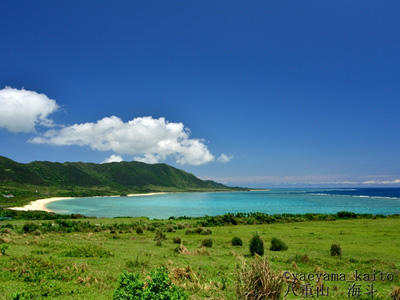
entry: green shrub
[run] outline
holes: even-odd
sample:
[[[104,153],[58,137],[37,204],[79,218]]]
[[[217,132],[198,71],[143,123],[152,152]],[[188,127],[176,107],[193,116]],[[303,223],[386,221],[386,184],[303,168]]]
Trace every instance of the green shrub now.
[[[35,223],[31,222],[28,222],[24,224],[22,228],[24,233],[30,233],[35,231],[39,229],[39,225]]]
[[[159,231],[156,231],[154,239],[154,241],[161,241],[166,240],[166,236],[162,231],[158,230]]]
[[[173,239],[173,243],[177,244],[181,244],[181,242],[182,242],[180,237],[174,237]]]
[[[139,226],[136,230],[136,233],[139,234],[143,234],[143,229],[140,227]]]
[[[243,244],[242,240],[238,237],[233,237],[231,241],[232,246],[242,246]]]
[[[114,291],[113,300],[125,299],[129,300],[138,299],[142,299],[144,282],[140,280],[139,275],[134,273],[124,272],[120,276],[117,289]]]
[[[2,256],[6,255],[6,251],[9,247],[8,244],[1,244],[0,247],[0,251],[1,255],[4,255]]]
[[[238,299],[254,300],[257,299],[271,299],[275,300],[280,299],[283,285],[283,278],[279,274],[272,271],[266,258],[257,257],[249,266],[243,258],[241,267],[238,268],[237,272],[236,291]]]
[[[161,240],[157,240],[156,245],[157,246],[161,247],[162,245],[162,241]]]
[[[202,228],[202,230],[200,232],[201,235],[211,235],[212,233],[213,232],[209,229],[206,229]]]
[[[176,232],[176,230],[174,226],[172,225],[168,225],[165,230],[165,231],[170,232]]]
[[[150,278],[146,282],[146,283],[140,280],[139,274],[135,274],[126,272],[120,275],[117,289],[114,292],[113,299],[116,300],[160,300],[164,299],[177,300],[189,299],[182,289],[173,284],[169,279],[167,270],[164,268],[159,268],[151,270]]]
[[[250,243],[250,252],[253,256],[256,254],[262,256],[264,253],[264,244],[262,240],[258,234],[255,234],[251,240]]]
[[[212,239],[208,238],[201,241],[203,242],[200,244],[204,247],[206,247],[211,248],[213,244],[213,243]]]
[[[331,247],[330,252],[331,256],[341,256],[342,254],[342,250],[339,244],[332,244]]]
[[[343,211],[339,211],[341,212],[337,212],[337,217],[340,219],[346,219],[357,218],[357,214],[353,212]]]
[[[284,242],[279,239],[274,237],[274,238],[271,239],[271,243],[270,250],[273,251],[284,251],[288,249],[288,247]]]
[[[147,228],[148,231],[155,231],[155,226],[151,225],[148,225]]]
[[[41,234],[41,231],[38,229],[34,231],[33,234],[33,235],[38,236],[42,235]]]

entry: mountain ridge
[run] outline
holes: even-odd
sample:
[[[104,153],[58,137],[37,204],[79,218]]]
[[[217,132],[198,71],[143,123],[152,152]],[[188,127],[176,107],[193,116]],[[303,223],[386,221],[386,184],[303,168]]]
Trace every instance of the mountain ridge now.
[[[28,163],[20,163],[0,155],[0,208],[24,205],[34,200],[52,197],[80,197],[122,195],[138,193],[155,192],[204,192],[249,190],[245,188],[231,187],[209,180],[202,180],[190,173],[163,163],[149,164],[134,161],[128,162],[116,162],[100,164],[81,162],[63,162],[35,161]]]
[[[67,162],[33,161],[29,163],[19,163],[4,156],[0,156],[0,182],[4,182],[44,186],[69,186],[92,187],[96,186],[123,187],[127,188],[140,187],[151,185],[162,187],[189,188],[212,188],[231,189],[231,188],[219,183],[209,180],[202,180],[192,174],[164,163],[150,164],[135,161],[127,162],[125,161],[99,164],[82,162]]]

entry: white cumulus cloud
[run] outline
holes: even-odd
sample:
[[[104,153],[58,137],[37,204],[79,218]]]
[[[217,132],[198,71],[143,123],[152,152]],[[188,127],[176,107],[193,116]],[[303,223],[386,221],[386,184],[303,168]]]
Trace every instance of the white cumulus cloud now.
[[[156,154],[146,153],[144,154],[139,156],[135,156],[134,159],[136,161],[142,162],[150,164],[154,164],[160,161],[160,156]]]
[[[48,117],[51,113],[55,112],[58,108],[56,101],[48,98],[45,94],[41,94],[36,92],[23,89],[17,89],[9,87],[6,87],[0,90],[0,128],[5,128],[9,131],[14,133],[21,132],[35,132],[35,125],[52,126],[53,122]]]
[[[112,154],[111,156],[105,159],[102,163],[102,164],[105,163],[119,162],[123,161],[123,158],[122,157],[118,155]]]
[[[31,139],[31,143],[58,145],[72,145],[87,146],[94,150],[103,151],[111,151],[117,154],[124,155],[132,155],[134,159],[150,163],[155,163],[166,158],[171,156],[180,164],[199,165],[207,163],[215,159],[202,140],[190,138],[190,131],[181,123],[167,122],[165,118],[139,117],[126,122],[115,116],[106,117],[94,123],[89,122],[87,123],[76,124],[58,129],[52,129],[47,131],[43,134]]]
[[[222,163],[226,163],[230,161],[232,161],[230,160],[234,157],[233,156],[224,154],[223,152],[218,158],[217,161],[221,162]]]

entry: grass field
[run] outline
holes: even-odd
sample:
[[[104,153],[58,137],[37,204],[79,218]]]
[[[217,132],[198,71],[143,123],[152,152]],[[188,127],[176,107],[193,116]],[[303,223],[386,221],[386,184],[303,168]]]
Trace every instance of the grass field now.
[[[376,281],[359,281],[361,293],[365,294],[373,282],[374,299],[389,299],[393,288],[400,285],[400,217],[388,218],[298,222],[294,223],[255,225],[238,225],[206,227],[213,232],[207,235],[185,232],[197,228],[193,220],[176,220],[152,221],[137,218],[99,219],[84,220],[100,229],[70,230],[66,232],[42,230],[59,226],[53,221],[32,221],[29,226],[22,227],[27,221],[1,221],[0,246],[8,245],[4,255],[0,255],[0,299],[33,299],[112,299],[119,275],[124,271],[139,272],[144,279],[151,269],[162,265],[167,267],[173,282],[185,289],[192,299],[237,299],[235,290],[237,266],[243,257],[249,262],[255,259],[249,255],[249,242],[255,232],[264,240],[265,253],[274,271],[296,273],[315,274],[322,271],[328,274],[345,274],[347,280],[354,280],[354,272],[364,273],[381,272],[393,274],[393,280],[381,281],[377,275]],[[324,280],[324,288],[329,287],[329,297],[333,299],[348,299],[349,282]],[[288,245],[288,251],[269,251],[271,237],[277,237]],[[173,242],[173,237],[180,237],[189,253],[182,254],[175,251],[178,245]],[[154,240],[156,229],[162,229],[166,237],[161,246],[157,246]],[[330,245],[341,244],[342,257],[330,257]],[[243,246],[231,246],[231,240],[235,235],[243,240]],[[214,242],[211,248],[200,247],[204,238],[211,238]],[[143,235],[136,233],[137,226],[144,229]],[[302,298],[290,292],[287,298]],[[315,288],[316,280],[309,280],[309,284]],[[37,228],[33,224],[51,223]],[[282,295],[285,294],[288,285],[284,283]]]

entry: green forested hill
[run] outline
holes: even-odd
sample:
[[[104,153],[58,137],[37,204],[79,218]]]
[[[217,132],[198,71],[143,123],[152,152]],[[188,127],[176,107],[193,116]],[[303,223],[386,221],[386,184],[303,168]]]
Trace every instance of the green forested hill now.
[[[26,164],[18,163],[0,155],[0,207],[20,205],[35,199],[51,196],[86,196],[109,195],[157,191],[219,191],[235,189],[213,181],[202,180],[191,174],[165,164],[149,164],[138,162],[125,162],[101,164],[77,162],[69,162],[61,163],[42,161],[36,161]],[[1,198],[1,194],[10,194],[14,194],[14,198]]]
[[[58,186],[75,186],[88,187],[99,186],[122,187],[129,188],[136,187],[149,186],[149,185],[180,188],[197,188],[228,189],[224,185],[211,181],[205,181],[198,178],[191,174],[184,171],[165,164],[148,164],[140,162],[125,162],[101,164],[76,162],[71,162],[59,163],[43,161],[36,161],[26,164],[21,164],[0,155],[0,182],[4,183],[8,182],[33,185]]]

